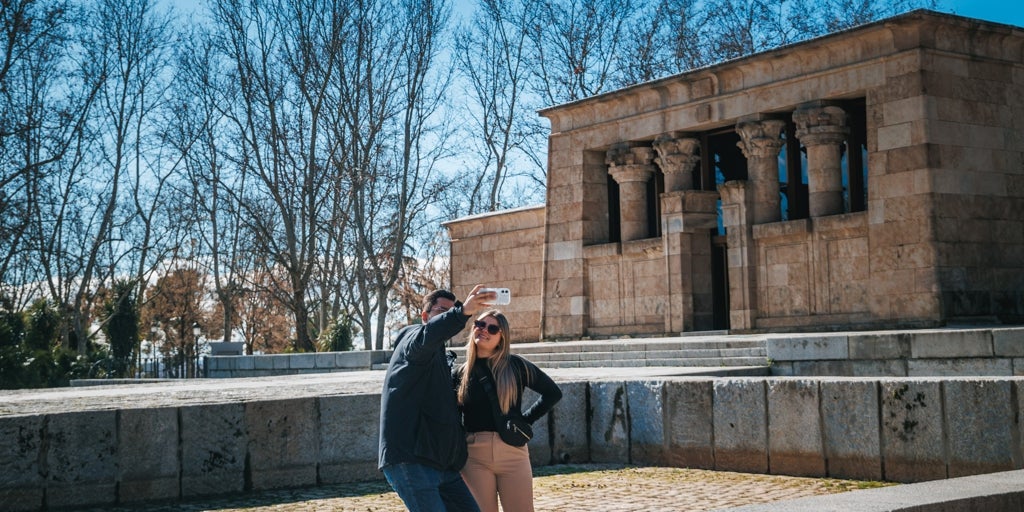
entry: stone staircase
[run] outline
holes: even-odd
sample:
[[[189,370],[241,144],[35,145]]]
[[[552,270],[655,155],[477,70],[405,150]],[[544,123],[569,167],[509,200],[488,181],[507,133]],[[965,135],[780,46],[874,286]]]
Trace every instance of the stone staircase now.
[[[521,355],[541,368],[649,367],[768,367],[766,344],[763,337],[692,335],[688,336],[657,338],[592,340],[557,342],[515,343],[512,347],[513,353]],[[465,347],[458,347],[453,349],[463,360]]]

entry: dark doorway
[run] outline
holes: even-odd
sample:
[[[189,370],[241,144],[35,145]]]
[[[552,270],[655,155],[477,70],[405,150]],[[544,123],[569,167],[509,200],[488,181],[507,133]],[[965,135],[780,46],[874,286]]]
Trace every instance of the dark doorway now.
[[[728,282],[727,246],[725,236],[713,234],[711,246],[712,271],[713,330],[726,330],[730,329]]]

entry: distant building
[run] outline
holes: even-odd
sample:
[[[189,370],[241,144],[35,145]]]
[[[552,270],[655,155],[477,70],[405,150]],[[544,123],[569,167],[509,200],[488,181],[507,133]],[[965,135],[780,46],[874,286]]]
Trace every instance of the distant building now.
[[[937,326],[964,321],[1024,323],[1024,29],[928,11],[916,11],[835,34],[543,110],[551,125],[546,206],[457,219],[446,224],[452,239],[452,285],[461,296],[477,281],[512,288],[513,302],[508,308],[519,341],[712,330],[759,331],[866,329]]]

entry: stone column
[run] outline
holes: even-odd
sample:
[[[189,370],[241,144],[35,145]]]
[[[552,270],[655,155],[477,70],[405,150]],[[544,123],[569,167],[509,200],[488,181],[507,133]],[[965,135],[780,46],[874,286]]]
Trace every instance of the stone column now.
[[[696,153],[700,146],[700,140],[696,138],[682,137],[677,138],[669,135],[659,136],[652,145],[658,156],[654,161],[665,175],[665,192],[673,192],[693,189],[692,173],[695,166],[701,159]]]
[[[653,174],[655,169],[652,163],[654,158],[654,149],[647,147],[629,147],[625,145],[618,145],[609,150],[606,155],[606,163],[610,166],[608,171],[619,186],[620,225],[622,242],[642,239],[648,237],[648,205],[646,184]]]
[[[812,218],[843,213],[844,209],[842,190],[841,145],[846,139],[850,131],[846,124],[846,113],[838,106],[814,106],[799,108],[792,116],[797,127],[796,136],[807,149],[809,204],[809,213]]]
[[[757,224],[775,222],[781,220],[778,155],[785,142],[780,136],[785,126],[785,120],[762,120],[758,121],[744,121],[737,124],[736,129],[742,140],[738,144],[748,161],[748,179],[750,183],[752,198],[753,221]]]
[[[753,213],[749,206],[752,202],[752,191],[749,183],[744,181],[730,181],[718,186],[722,203],[723,223],[726,229],[727,247],[730,330],[749,330],[754,328],[757,315],[757,259],[756,246],[752,234]]]
[[[685,190],[663,193],[661,197],[662,211],[662,241],[666,264],[664,276],[668,286],[669,298],[668,307],[665,312],[665,332],[680,332],[712,329],[714,325],[712,267],[711,230],[717,227],[716,204],[719,198],[718,191]]]

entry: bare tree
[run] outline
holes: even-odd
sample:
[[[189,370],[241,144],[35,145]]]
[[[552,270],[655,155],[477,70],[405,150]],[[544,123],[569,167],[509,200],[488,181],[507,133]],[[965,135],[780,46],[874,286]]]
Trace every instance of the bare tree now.
[[[85,118],[97,90],[95,83],[76,73],[72,60],[73,34],[79,12],[61,1],[18,0],[0,3],[0,113],[0,238],[5,242],[0,247],[0,288],[6,297],[23,308],[38,291],[33,284],[43,280],[39,252],[47,242],[40,237],[41,223],[54,196],[53,189],[60,161],[74,152],[83,135]]]
[[[72,158],[63,158],[51,184],[45,211],[40,211],[35,239],[39,242],[39,256],[50,295],[56,303],[63,304],[67,333],[65,341],[73,339],[79,353],[84,354],[91,335],[89,313],[94,292],[100,283],[108,282],[134,247],[130,225],[134,211],[126,203],[122,188],[131,186],[131,168],[140,164],[136,156],[143,150],[142,126],[155,105],[145,99],[147,93],[159,92],[157,82],[163,71],[162,49],[166,43],[168,19],[160,15],[149,0],[99,0],[87,8],[81,31],[80,75],[82,82],[96,85],[96,102],[87,119],[85,134],[79,141]]]
[[[612,86],[619,72],[615,57],[622,47],[628,21],[636,14],[639,5],[633,0],[607,0],[595,1],[573,0],[544,0],[539,4],[536,16],[530,26],[531,40],[535,46],[536,60],[533,69],[537,77],[536,92],[546,104],[553,105],[585,98],[605,91]]]
[[[465,111],[469,121],[464,128],[478,155],[473,180],[467,190],[468,214],[522,205],[521,200],[536,198],[543,188],[545,171],[539,149],[544,147],[545,128],[539,123],[528,93],[532,59],[529,29],[535,16],[534,3],[528,0],[501,2],[494,0],[480,0],[471,22],[456,35],[454,40],[456,61],[467,88]],[[525,176],[525,183],[532,186],[511,195],[505,187],[506,182]]]
[[[621,71],[615,81],[617,87],[624,87],[664,77],[677,72],[682,68],[689,67],[680,65],[682,50],[676,46],[682,41],[690,42],[683,35],[687,28],[687,21],[693,17],[695,0],[659,0],[641,8],[635,17],[627,21],[626,32],[621,51],[616,54],[617,66]]]
[[[175,160],[183,162],[185,179],[177,192],[190,205],[195,205],[182,220],[191,226],[202,247],[201,267],[210,277],[214,295],[218,302],[217,326],[208,326],[207,332],[229,343],[238,322],[238,304],[247,291],[246,282],[251,276],[257,252],[245,227],[238,192],[245,189],[244,177],[225,155],[230,147],[225,131],[225,123],[220,105],[227,101],[225,92],[232,89],[218,70],[223,63],[209,33],[201,30],[191,33],[179,53],[173,98],[167,113],[165,140],[178,152]]]
[[[386,1],[361,2],[342,53],[343,59],[338,83],[340,114],[338,126],[345,130],[337,139],[345,141],[337,166],[344,174],[348,191],[352,252],[346,262],[351,276],[350,289],[355,290],[354,319],[362,329],[365,348],[382,348],[389,308],[388,298],[401,274],[410,239],[424,228],[424,213],[444,189],[444,182],[437,179],[436,162],[444,155],[448,133],[439,115],[448,79],[447,71],[438,69],[437,63],[441,49],[438,40],[447,21],[448,9],[446,2]]]
[[[327,200],[332,189],[330,181],[323,176],[327,168],[318,131],[327,108],[325,83],[330,74],[339,44],[336,19],[343,16],[343,3],[326,1],[290,2],[281,1],[260,3],[235,0],[221,0],[216,3],[214,16],[220,36],[220,48],[232,65],[231,79],[237,82],[236,105],[226,104],[224,115],[232,123],[237,147],[233,159],[249,184],[246,190],[236,192],[249,229],[266,262],[285,271],[285,280],[273,280],[273,292],[294,314],[296,331],[295,348],[302,351],[315,351],[309,327],[311,305],[309,299],[311,277],[316,267],[324,212],[329,210]],[[268,274],[274,276],[273,268],[267,268]]]
[[[672,0],[678,7],[674,10],[685,14],[674,18],[676,25],[675,53],[679,63],[678,72],[808,39],[921,7],[935,8],[935,0],[900,0],[891,2],[878,0],[706,0],[699,2],[691,0]]]

